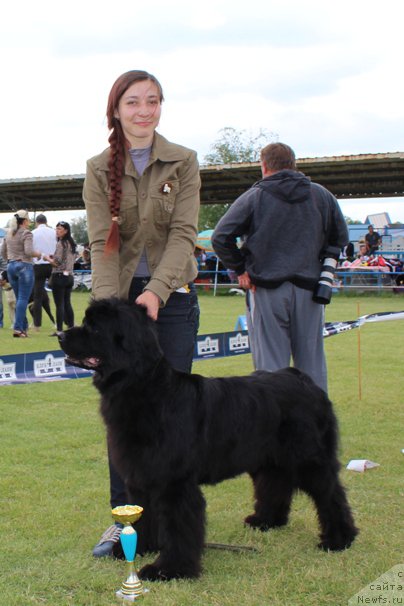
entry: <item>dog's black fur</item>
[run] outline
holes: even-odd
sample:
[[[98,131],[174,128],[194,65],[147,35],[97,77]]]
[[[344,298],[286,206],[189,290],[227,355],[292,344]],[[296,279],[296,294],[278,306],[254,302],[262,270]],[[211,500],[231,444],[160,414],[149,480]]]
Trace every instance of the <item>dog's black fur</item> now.
[[[357,533],[344,490],[338,478],[337,441],[337,426],[331,403],[324,392],[304,374],[291,368],[271,373],[260,371],[249,376],[226,378],[207,378],[174,370],[164,357],[158,343],[154,324],[147,316],[144,308],[116,299],[94,301],[87,310],[82,326],[68,330],[60,338],[61,346],[72,364],[95,370],[94,383],[101,394],[101,412],[106,424],[115,466],[126,481],[130,502],[145,507],[138,525],[138,552],[161,551],[156,561],[141,568],[140,577],[149,580],[199,576],[205,531],[205,502],[199,485],[216,483],[246,472],[251,476],[255,491],[255,512],[244,519],[246,524],[264,531],[287,523],[292,496],[298,488],[310,495],[316,505],[321,531],[319,547],[328,550],[342,550],[350,546]]]

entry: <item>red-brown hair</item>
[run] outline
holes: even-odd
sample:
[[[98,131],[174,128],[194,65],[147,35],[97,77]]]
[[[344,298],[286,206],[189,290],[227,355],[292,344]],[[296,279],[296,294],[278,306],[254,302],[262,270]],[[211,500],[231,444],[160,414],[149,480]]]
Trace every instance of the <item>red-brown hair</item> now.
[[[125,73],[118,77],[113,85],[109,94],[106,113],[108,128],[111,132],[108,140],[110,144],[109,173],[110,196],[109,200],[112,222],[105,246],[105,252],[111,252],[119,249],[119,229],[117,221],[119,214],[122,189],[121,185],[125,161],[125,154],[130,145],[125,136],[120,122],[115,116],[121,97],[132,84],[143,81],[148,80],[154,83],[157,87],[159,93],[160,103],[164,99],[161,85],[154,76],[145,71],[139,70],[133,70]]]

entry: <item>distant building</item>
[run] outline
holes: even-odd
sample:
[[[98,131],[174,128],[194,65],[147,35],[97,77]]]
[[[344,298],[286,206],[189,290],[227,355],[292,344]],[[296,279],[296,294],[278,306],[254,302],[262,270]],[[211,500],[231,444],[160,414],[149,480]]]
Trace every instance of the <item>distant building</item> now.
[[[391,220],[388,213],[381,213],[370,215],[368,215],[365,221],[365,224],[368,225],[370,224],[374,226],[375,230],[378,231],[387,227],[391,224]]]

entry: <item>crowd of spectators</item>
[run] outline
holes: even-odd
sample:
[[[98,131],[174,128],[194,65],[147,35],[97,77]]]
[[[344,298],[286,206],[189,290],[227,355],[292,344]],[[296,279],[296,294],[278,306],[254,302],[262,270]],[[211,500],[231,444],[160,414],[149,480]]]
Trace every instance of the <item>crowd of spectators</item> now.
[[[38,333],[42,325],[42,309],[46,313],[55,329],[50,336],[55,336],[66,327],[74,326],[74,313],[71,302],[71,293],[74,286],[74,270],[91,270],[91,257],[88,245],[83,247],[80,254],[72,237],[69,223],[60,220],[54,229],[47,224],[47,218],[43,213],[36,216],[34,229],[30,229],[31,222],[27,210],[20,210],[12,216],[7,234],[2,243],[0,259],[0,329],[5,326],[4,302],[8,309],[8,314],[14,337],[27,338],[29,329]],[[50,290],[54,301],[56,320],[52,311],[49,295]],[[28,309],[33,320],[30,325],[27,316]]]

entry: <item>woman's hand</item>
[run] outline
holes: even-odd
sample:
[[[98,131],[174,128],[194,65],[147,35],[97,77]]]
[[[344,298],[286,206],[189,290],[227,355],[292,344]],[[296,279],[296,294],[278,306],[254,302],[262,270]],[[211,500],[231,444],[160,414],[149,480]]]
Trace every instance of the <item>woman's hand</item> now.
[[[135,302],[140,305],[146,307],[148,316],[154,320],[157,320],[159,308],[160,308],[160,298],[156,294],[149,290],[145,290],[142,294],[138,296]]]

